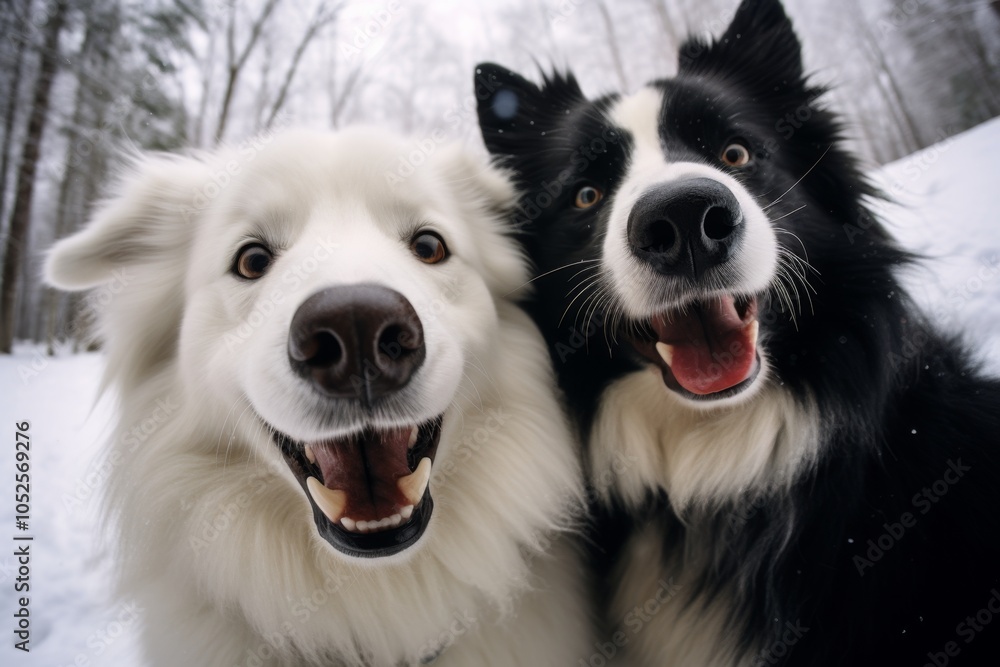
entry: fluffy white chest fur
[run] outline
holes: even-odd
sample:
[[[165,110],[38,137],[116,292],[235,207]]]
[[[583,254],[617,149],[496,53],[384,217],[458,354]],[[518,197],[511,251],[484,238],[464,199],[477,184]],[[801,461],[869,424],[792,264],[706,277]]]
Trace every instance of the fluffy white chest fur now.
[[[740,650],[727,620],[730,599],[724,594],[708,599],[693,590],[712,558],[704,549],[705,541],[672,543],[664,535],[664,521],[685,521],[685,511],[733,501],[747,505],[746,512],[753,512],[753,499],[761,494],[778,493],[815,462],[818,444],[818,418],[811,400],[795,400],[784,388],[768,382],[751,400],[729,407],[701,409],[673,396],[663,385],[658,371],[642,371],[624,377],[605,391],[590,439],[591,470],[598,493],[619,497],[628,507],[641,507],[651,493],[665,493],[676,518],[652,517],[630,536],[613,576],[616,582],[611,616],[622,633],[626,663],[646,666],[695,665],[710,667],[736,667],[752,664],[757,649]]]

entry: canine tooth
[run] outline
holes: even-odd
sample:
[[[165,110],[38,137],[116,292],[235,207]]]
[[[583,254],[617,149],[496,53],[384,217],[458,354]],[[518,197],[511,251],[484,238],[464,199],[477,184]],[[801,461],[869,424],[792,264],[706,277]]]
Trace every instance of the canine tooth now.
[[[346,505],[347,499],[345,491],[331,490],[325,487],[319,480],[314,477],[307,478],[307,487],[314,501],[320,509],[327,517],[333,523],[340,521]]]
[[[356,522],[348,517],[341,517],[341,523],[345,529],[352,532],[356,530]]]
[[[414,426],[410,434],[408,441],[408,448],[412,448],[415,444],[417,440],[419,430],[417,426]]]
[[[315,454],[310,445],[305,445],[305,454],[307,458],[310,463],[315,464],[316,459]]]
[[[414,509],[414,505],[407,505],[401,509],[400,514],[402,520],[408,520],[412,515]]]
[[[657,351],[663,360],[668,366],[672,366],[673,350],[673,346],[662,342],[657,342],[655,346]]]
[[[413,505],[417,505],[422,498],[427,487],[431,470],[431,459],[428,457],[423,457],[419,463],[416,470],[411,474],[401,478],[397,482],[398,488],[409,502]]]
[[[759,330],[759,322],[755,318],[748,326],[750,340],[752,345],[756,346]]]

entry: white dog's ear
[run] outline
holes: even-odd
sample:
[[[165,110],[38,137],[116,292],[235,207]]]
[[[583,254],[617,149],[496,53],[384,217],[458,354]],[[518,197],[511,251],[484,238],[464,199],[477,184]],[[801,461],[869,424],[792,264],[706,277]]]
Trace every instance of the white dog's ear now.
[[[487,156],[474,153],[458,145],[450,145],[441,150],[437,156],[444,179],[452,187],[456,198],[467,209],[466,222],[479,225],[481,232],[478,237],[482,239],[480,269],[496,295],[504,296],[524,285],[529,277],[528,263],[523,249],[513,236],[515,230],[512,215],[519,198],[510,173],[491,164]]]
[[[48,253],[44,269],[45,280],[52,286],[66,290],[85,290],[112,280],[115,270],[168,257],[176,259],[178,247],[187,245],[193,232],[194,220],[217,190],[212,189],[211,170],[205,162],[195,158],[159,155],[133,158],[109,197],[98,208],[85,228],[55,245]]]

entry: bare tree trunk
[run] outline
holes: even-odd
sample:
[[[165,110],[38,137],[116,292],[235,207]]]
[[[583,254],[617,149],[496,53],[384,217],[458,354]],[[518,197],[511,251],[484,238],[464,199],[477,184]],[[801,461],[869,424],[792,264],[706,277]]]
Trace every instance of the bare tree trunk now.
[[[231,4],[227,29],[227,81],[214,139],[216,143],[222,140],[227,124],[231,104],[241,72],[260,37],[264,25],[276,7],[280,0],[267,0],[260,14],[252,23],[250,36],[241,51],[237,55],[235,42],[236,20],[236,3]]]
[[[48,115],[51,87],[59,66],[59,40],[68,10],[68,0],[56,0],[45,28],[38,76],[35,86],[34,97],[23,146],[16,188],[16,194],[4,256],[2,282],[0,296],[0,353],[11,353],[14,333],[14,314],[18,279],[24,258],[24,246],[30,222],[35,177],[42,139]]]
[[[207,29],[209,42],[207,58],[203,64],[201,94],[194,132],[193,141],[197,146],[203,146],[205,130],[207,120],[209,100],[212,90],[213,70],[215,59],[215,53],[217,42],[215,30]]]
[[[16,38],[14,31],[8,33],[10,43],[16,43],[13,65],[11,67],[11,79],[7,94],[7,98],[4,110],[4,140],[0,162],[0,221],[6,213],[6,193],[11,156],[14,139],[14,130],[21,79],[24,54],[27,47],[25,38]]]
[[[670,13],[668,6],[669,0],[650,0],[650,5],[659,18],[662,28],[667,37],[665,40],[660,40],[660,47],[666,60],[672,63],[676,58],[676,54],[680,44],[680,34],[678,31],[678,26]]]
[[[324,2],[317,7],[316,12],[301,40],[297,46],[285,76],[279,92],[271,108],[263,127],[266,131],[271,128],[286,100],[288,92],[293,81],[302,58],[313,40],[324,27],[336,21],[338,15],[344,4],[339,3],[328,10]]]
[[[64,312],[58,321],[65,322],[65,335],[73,340],[73,352],[79,351],[81,342],[85,342],[87,351],[96,350],[98,341],[94,340],[89,329],[92,320],[88,317],[87,300],[81,293],[75,292],[68,295]],[[106,158],[107,154],[103,151],[95,151],[90,167],[84,174],[83,195],[83,209],[79,217],[81,219],[89,218],[93,204],[97,197],[100,178],[107,170]],[[106,116],[106,107],[96,107],[95,127],[103,126]]]
[[[332,102],[330,118],[331,126],[335,128],[339,126],[340,118],[353,91],[360,78],[362,66],[358,65],[352,70],[347,79],[341,87],[339,95],[334,96],[333,87],[331,83],[331,94]]]
[[[1000,113],[1000,93],[996,84],[996,73],[994,69],[990,68],[988,50],[982,39],[982,35],[973,15],[976,8],[974,4],[970,4],[957,13],[956,22],[961,25],[962,39],[958,39],[960,51],[966,57],[968,69],[978,81],[980,87],[981,101],[985,108],[983,115],[987,118],[993,117]],[[993,8],[997,8],[998,4],[994,3]],[[968,48],[962,49],[961,44]]]
[[[852,0],[854,19],[862,40],[876,69],[875,79],[877,86],[881,91],[889,108],[895,111],[901,125],[900,134],[905,146],[901,156],[914,152],[925,145],[917,124],[907,108],[905,99],[882,49],[871,30],[859,0]]]
[[[60,183],[56,209],[54,241],[61,239],[70,231],[71,203],[72,194],[78,190],[80,171],[74,156],[79,147],[80,131],[86,121],[86,109],[88,105],[88,84],[86,79],[95,71],[93,60],[95,35],[99,29],[95,24],[97,13],[92,11],[88,14],[83,43],[76,60],[78,64],[77,87],[74,95],[73,110],[69,125],[65,128],[67,140],[67,145],[64,160],[64,173]],[[54,341],[57,329],[58,308],[60,297],[52,288],[43,287],[42,306],[39,311],[43,320],[40,324],[39,331],[44,329],[48,355],[54,354]]]
[[[614,30],[614,23],[604,0],[599,0],[596,4],[598,10],[602,18],[614,68],[620,84],[621,90],[625,91],[629,90],[629,86],[621,54],[619,43]]]

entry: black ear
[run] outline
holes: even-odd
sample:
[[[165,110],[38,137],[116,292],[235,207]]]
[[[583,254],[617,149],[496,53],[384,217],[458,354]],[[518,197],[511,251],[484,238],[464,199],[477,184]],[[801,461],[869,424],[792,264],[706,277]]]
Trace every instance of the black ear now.
[[[682,46],[679,63],[680,74],[699,74],[708,73],[721,74],[761,92],[772,90],[777,85],[783,89],[803,84],[803,68],[800,42],[780,0],[743,0],[726,32],[715,41],[707,42],[700,38],[691,38]]]
[[[558,117],[564,116],[571,105],[585,99],[574,77],[557,73],[544,77],[540,87],[507,68],[493,63],[481,63],[475,67],[474,90],[477,101],[479,122],[485,145],[491,154],[504,156],[519,155],[537,150],[536,139],[555,128]]]

